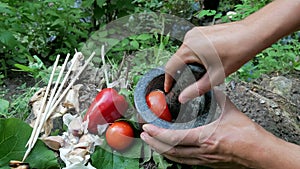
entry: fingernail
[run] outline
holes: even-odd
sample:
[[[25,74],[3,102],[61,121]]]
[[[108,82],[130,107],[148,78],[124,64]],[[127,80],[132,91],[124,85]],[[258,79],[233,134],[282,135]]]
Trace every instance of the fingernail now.
[[[151,131],[151,127],[147,124],[144,124],[142,127],[145,132],[150,132]]]
[[[183,96],[179,96],[178,101],[179,99],[179,102],[183,104],[190,100],[190,98]]]
[[[143,131],[140,135],[141,139],[145,141],[147,136],[146,135],[145,131],[144,133]]]

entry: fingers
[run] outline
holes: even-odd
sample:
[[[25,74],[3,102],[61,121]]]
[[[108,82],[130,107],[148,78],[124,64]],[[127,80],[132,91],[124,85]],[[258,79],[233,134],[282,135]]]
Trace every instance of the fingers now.
[[[142,133],[141,134],[141,138],[153,149],[157,152],[161,154],[175,157],[182,158],[196,158],[200,156],[198,155],[204,154],[208,154],[213,153],[214,149],[213,150],[213,146],[209,146],[212,144],[202,144],[200,147],[199,145],[187,146],[175,145],[177,146],[167,144],[167,143],[161,141],[156,138],[149,135],[148,133],[144,132]]]
[[[174,161],[181,164],[194,165],[204,165],[207,163],[204,161],[200,160],[197,158],[192,158],[176,157],[172,156],[163,154],[164,156],[170,160]]]
[[[163,153],[170,150],[173,147],[170,145],[165,143],[158,140],[153,137],[151,137],[148,133],[144,132],[142,133],[140,134],[142,135],[140,135],[143,140],[153,149],[157,152],[159,153]]]
[[[182,145],[187,146],[192,145],[190,146],[198,145],[199,143],[199,139],[202,133],[200,127],[188,130],[175,130],[160,128],[156,126],[150,124],[146,124],[144,125],[143,126],[143,130],[148,133],[151,137],[153,137],[158,140],[168,145],[172,145],[170,146],[177,145]]]
[[[179,71],[187,65],[185,64],[192,63],[196,63],[196,62],[201,64],[201,62],[191,50],[184,44],[177,50],[177,51],[169,60],[166,64],[165,69],[165,77],[164,88],[165,92],[169,92],[170,88],[172,87],[173,79],[173,78],[177,72],[178,71]]]
[[[181,102],[183,104],[192,99],[204,94],[204,93],[208,92],[211,88],[211,84],[209,78],[208,73],[205,73],[205,74],[201,79],[194,83],[189,86],[183,90],[179,96],[179,102]]]

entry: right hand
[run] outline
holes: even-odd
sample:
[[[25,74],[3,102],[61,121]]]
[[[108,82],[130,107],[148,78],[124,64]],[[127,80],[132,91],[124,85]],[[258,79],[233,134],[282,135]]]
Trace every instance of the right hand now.
[[[203,94],[210,90],[214,86],[223,83],[226,77],[237,70],[254,56],[259,50],[251,49],[252,37],[247,36],[247,28],[242,22],[235,22],[232,23],[203,27],[195,27],[186,34],[182,45],[166,64],[165,71],[166,69],[164,88],[166,92],[170,91],[175,73],[189,63],[198,63],[204,65],[207,71],[207,73],[199,80],[182,91],[179,97],[179,102],[184,103],[187,101]]]

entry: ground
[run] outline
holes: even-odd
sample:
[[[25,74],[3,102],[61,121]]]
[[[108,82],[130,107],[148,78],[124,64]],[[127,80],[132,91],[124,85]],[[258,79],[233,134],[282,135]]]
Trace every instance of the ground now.
[[[237,107],[254,121],[278,137],[290,142],[300,145],[300,77],[300,72],[293,72],[289,74],[278,74],[264,75],[260,78],[249,82],[231,81],[226,84],[226,90],[227,94]],[[4,99],[11,100],[12,95],[22,94],[24,92],[24,88],[18,88],[25,83],[28,87],[32,86],[36,83],[33,78],[29,78],[23,74],[18,74],[10,78],[5,80],[4,83],[0,88],[1,93],[7,93],[3,95]],[[156,168],[153,163],[147,163],[143,168]],[[86,87],[95,90],[90,85]],[[90,104],[86,104],[87,107]]]
[[[287,141],[295,143],[300,145],[300,85],[299,72],[294,72],[294,74],[290,74],[282,76],[275,74],[269,76],[265,75],[258,79],[250,83],[241,82],[237,83],[233,82],[227,84],[227,93],[231,99],[239,109],[260,125],[270,132],[279,137]],[[278,86],[274,86],[275,82],[277,85],[281,83],[282,84]]]

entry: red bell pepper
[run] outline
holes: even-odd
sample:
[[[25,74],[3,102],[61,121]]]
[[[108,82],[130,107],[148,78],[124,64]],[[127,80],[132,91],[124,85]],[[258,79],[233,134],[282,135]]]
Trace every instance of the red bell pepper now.
[[[111,123],[120,118],[126,112],[128,108],[128,104],[123,96],[119,94],[118,93],[115,89],[109,88],[105,88],[100,91],[95,98],[84,117],[84,121],[89,120],[88,123],[88,131],[91,133],[96,134],[98,133],[97,126],[98,125],[106,124],[107,123]]]

